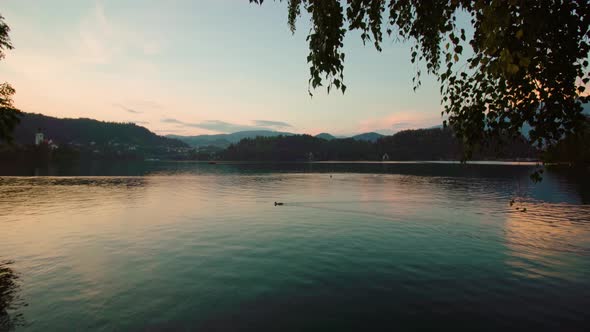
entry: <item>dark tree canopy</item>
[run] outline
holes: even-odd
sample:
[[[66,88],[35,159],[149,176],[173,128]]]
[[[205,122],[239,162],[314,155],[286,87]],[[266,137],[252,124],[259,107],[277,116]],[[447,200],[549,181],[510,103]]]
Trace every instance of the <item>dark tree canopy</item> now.
[[[3,59],[5,56],[5,51],[7,50],[11,50],[13,47],[10,40],[9,35],[10,29],[8,25],[4,22],[4,18],[1,14],[0,17],[0,59]]]
[[[19,116],[20,112],[14,107],[12,97],[16,91],[7,83],[0,83],[0,141],[5,140],[10,142],[12,132],[19,120]],[[13,48],[9,36],[10,29],[4,21],[4,17],[0,14],[0,60],[5,57],[5,51]]]
[[[462,156],[464,147],[450,128],[430,128],[432,129],[405,130],[390,136],[384,136],[374,141],[369,141],[351,138],[340,138],[326,139],[305,135],[246,138],[219,153],[222,159],[234,161],[265,161],[284,162],[307,161],[311,159],[317,161],[382,161],[386,154],[388,160],[402,161],[419,160],[456,160]],[[521,136],[510,140],[510,145],[502,151],[498,151],[495,141],[474,154],[474,158],[480,160],[500,160],[504,159],[513,160],[534,158],[537,151]]]
[[[590,6],[587,0],[435,0],[429,1],[399,0],[288,0],[288,24],[294,32],[297,19],[304,10],[310,15],[311,27],[307,40],[309,44],[310,85],[312,89],[325,85],[329,91],[334,88],[345,91],[343,80],[344,59],[343,42],[346,32],[355,30],[360,31],[363,42],[372,42],[378,51],[385,37],[412,43],[411,62],[419,65],[414,82],[414,89],[420,85],[421,68],[435,76],[440,84],[444,112],[457,135],[473,147],[486,140],[487,136],[499,137],[507,134],[516,136],[525,123],[531,126],[530,139],[539,146],[553,145],[569,133],[578,131],[583,119],[581,103],[586,102],[585,88],[590,79],[588,67],[589,44]],[[461,26],[457,19],[459,15],[467,15],[469,26]],[[261,5],[264,0],[249,0]]]
[[[13,107],[12,95],[16,92],[8,83],[0,83],[0,141],[4,140],[8,141],[12,141],[12,133],[15,126],[19,123],[19,119],[20,111]]]

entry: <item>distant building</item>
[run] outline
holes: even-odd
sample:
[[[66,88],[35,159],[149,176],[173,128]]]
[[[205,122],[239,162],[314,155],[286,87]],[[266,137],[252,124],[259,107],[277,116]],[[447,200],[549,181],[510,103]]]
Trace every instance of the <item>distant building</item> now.
[[[52,150],[58,149],[59,147],[58,145],[53,142],[54,141],[50,139],[46,142]]]
[[[41,131],[41,129],[39,129],[37,133],[35,135],[35,145],[37,146],[41,145],[44,141],[44,135]]]

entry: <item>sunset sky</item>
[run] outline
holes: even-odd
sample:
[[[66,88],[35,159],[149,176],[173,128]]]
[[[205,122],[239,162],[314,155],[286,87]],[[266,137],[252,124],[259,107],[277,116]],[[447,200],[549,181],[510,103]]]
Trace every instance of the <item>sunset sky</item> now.
[[[415,93],[412,89],[412,78],[416,70],[409,60],[409,44],[386,41],[381,54],[371,45],[363,46],[357,34],[349,34],[346,40],[345,80],[348,87],[346,94],[317,90],[311,99],[307,91],[308,70],[306,36],[309,29],[308,17],[301,18],[295,36],[288,30],[286,3],[268,1],[261,7],[249,4],[248,0],[174,0],[166,1],[144,0],[3,0],[0,13],[12,29],[11,37],[15,47],[0,64],[0,80],[10,82],[17,90],[15,101],[20,110],[61,117],[84,117],[111,121],[134,122],[161,134],[191,135],[229,132],[262,128],[310,134],[325,132],[342,135],[371,131],[391,133],[402,129],[428,127],[441,124],[438,86],[432,77],[423,77],[423,86]]]

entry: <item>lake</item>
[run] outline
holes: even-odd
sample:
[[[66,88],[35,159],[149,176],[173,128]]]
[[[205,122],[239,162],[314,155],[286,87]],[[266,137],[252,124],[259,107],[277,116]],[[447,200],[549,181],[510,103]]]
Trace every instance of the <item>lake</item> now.
[[[395,163],[221,164],[147,162],[143,163],[54,165],[35,169],[0,166],[0,261],[18,277],[13,306],[0,322],[23,331],[97,330],[104,331],[275,331],[420,330],[513,330],[588,331],[590,311],[590,191],[588,176],[568,169],[545,172],[543,182],[535,184],[528,180],[534,166],[514,164]]]

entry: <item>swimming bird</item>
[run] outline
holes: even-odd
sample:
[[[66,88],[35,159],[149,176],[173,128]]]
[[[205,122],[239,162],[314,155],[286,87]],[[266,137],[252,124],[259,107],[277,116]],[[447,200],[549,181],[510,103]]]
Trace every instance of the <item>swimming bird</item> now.
[[[274,205],[275,206],[282,206],[285,204],[281,202],[276,202],[275,200]]]

